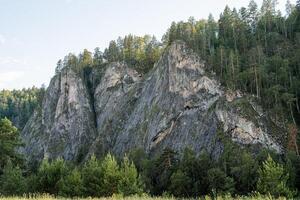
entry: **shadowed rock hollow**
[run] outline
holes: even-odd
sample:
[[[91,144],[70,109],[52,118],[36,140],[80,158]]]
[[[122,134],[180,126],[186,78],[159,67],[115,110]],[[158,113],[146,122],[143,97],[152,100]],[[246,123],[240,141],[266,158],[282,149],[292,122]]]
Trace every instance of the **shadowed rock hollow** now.
[[[21,135],[26,146],[21,150],[31,159],[40,159],[46,156],[53,158],[60,156],[68,160],[80,160],[93,153],[99,155],[109,151],[121,155],[135,148],[141,148],[150,153],[160,152],[167,147],[179,152],[188,147],[198,153],[204,150],[216,158],[224,151],[220,133],[224,133],[233,141],[242,145],[253,145],[272,149],[278,152],[283,151],[282,142],[282,134],[275,134],[282,129],[276,126],[255,102],[253,97],[234,91],[225,90],[209,71],[204,62],[181,42],[176,42],[169,46],[151,71],[143,77],[123,63],[112,63],[108,64],[99,84],[93,85],[94,91],[90,92],[79,76],[70,69],[64,68],[62,72],[54,77],[50,84],[41,110],[37,110],[27,124]],[[91,79],[95,77],[97,73],[92,73]]]

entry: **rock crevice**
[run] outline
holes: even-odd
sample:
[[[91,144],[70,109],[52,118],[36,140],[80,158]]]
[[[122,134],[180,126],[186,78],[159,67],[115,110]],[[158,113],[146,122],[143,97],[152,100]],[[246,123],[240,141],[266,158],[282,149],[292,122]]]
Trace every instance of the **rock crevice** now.
[[[120,155],[124,154],[135,148],[140,148],[149,153],[161,152],[166,147],[182,152],[187,147],[198,153],[204,150],[217,158],[222,152],[223,146],[221,142],[216,142],[217,134],[220,124],[225,133],[235,142],[241,145],[252,144],[282,152],[283,148],[280,142],[274,138],[272,134],[273,130],[265,123],[268,119],[266,114],[258,106],[252,120],[241,114],[247,109],[236,106],[236,102],[248,96],[237,91],[227,92],[217,80],[211,77],[206,65],[199,57],[186,47],[184,43],[177,41],[168,47],[154,67],[147,75],[143,77],[124,63],[109,63],[100,81],[96,85],[92,80],[93,93],[89,92],[83,80],[70,69],[63,69],[60,75],[56,75],[51,81],[40,113],[36,112],[29,121],[21,135],[26,146],[22,150],[27,156],[38,155],[40,159],[46,155],[53,158],[61,156],[66,159],[73,160],[81,156],[110,152]],[[247,101],[249,105],[253,107],[253,102]]]

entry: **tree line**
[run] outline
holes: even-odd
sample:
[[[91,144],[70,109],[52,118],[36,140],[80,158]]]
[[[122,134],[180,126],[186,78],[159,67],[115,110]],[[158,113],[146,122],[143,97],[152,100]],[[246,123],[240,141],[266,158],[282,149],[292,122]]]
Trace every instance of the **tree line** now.
[[[300,62],[299,58],[300,48],[300,0],[295,6],[288,0],[286,4],[286,14],[284,15],[276,8],[277,0],[263,0],[261,8],[252,0],[248,6],[239,9],[226,7],[216,22],[211,14],[206,20],[196,20],[192,17],[187,21],[173,22],[168,30],[164,35],[161,43],[153,36],[146,35],[142,37],[130,35],[111,41],[103,53],[98,47],[93,54],[86,49],[78,55],[70,54],[57,63],[56,73],[65,67],[71,67],[79,73],[85,73],[84,78],[94,66],[100,68],[111,62],[124,62],[142,74],[149,72],[159,58],[164,48],[176,40],[182,40],[206,61],[207,65],[217,76],[223,85],[234,90],[240,90],[255,95],[261,102],[265,109],[273,114],[276,122],[284,121],[286,119],[295,124],[300,123],[300,108],[299,104],[300,90]]]
[[[172,195],[178,197],[186,197],[193,198],[208,195],[215,196],[224,194],[237,195],[248,195],[255,191],[264,194],[270,194],[276,197],[283,196],[290,198],[296,196],[300,186],[300,158],[292,151],[284,155],[277,155],[264,149],[259,154],[253,154],[246,148],[233,143],[229,138],[224,137],[224,133],[219,133],[220,139],[224,145],[224,149],[220,157],[216,158],[204,151],[197,154],[188,148],[181,154],[167,148],[161,153],[155,155],[147,154],[141,149],[133,150],[123,157],[116,157],[109,153],[101,157],[90,156],[87,160],[79,165],[69,161],[65,161],[61,158],[51,160],[46,157],[35,166],[28,165],[17,150],[21,145],[18,131],[7,118],[0,120],[0,194],[8,196],[38,193],[47,193],[59,196],[70,197],[102,197],[116,194],[124,196],[149,194],[154,196],[165,195]]]
[[[133,68],[142,74],[146,73],[152,68],[154,64],[158,59],[161,53],[162,45],[154,36],[146,35],[142,37],[129,34],[123,38],[119,37],[117,40],[113,40],[109,42],[109,47],[102,52],[99,47],[95,48],[93,54],[86,49],[81,53],[77,56],[73,54],[69,54],[62,60],[58,61],[56,69],[56,73],[59,73],[64,67],[68,67],[72,68],[75,72],[81,73],[88,68],[101,67],[107,63],[116,62],[125,62],[128,66]]]
[[[25,125],[33,113],[36,108],[42,104],[42,102],[44,95],[45,91],[45,87],[42,86],[41,88],[34,87],[26,89],[18,90],[4,90],[0,91],[0,119],[6,117],[11,120],[14,124],[16,126],[20,129],[22,130]]]
[[[0,193],[6,195],[16,195],[33,192],[48,193],[64,196],[109,196],[115,193],[126,195],[147,193],[153,195],[161,195],[165,193],[180,197],[195,197],[208,194],[213,195],[227,193],[234,195],[247,195],[254,191],[264,194],[270,193],[275,196],[284,196],[291,197],[296,195],[300,188],[300,160],[294,149],[287,149],[285,155],[276,155],[271,152],[263,151],[257,154],[252,154],[248,150],[224,140],[224,151],[218,160],[205,152],[193,152],[188,149],[181,155],[170,149],[166,149],[160,154],[152,157],[141,150],[134,150],[123,158],[115,157],[110,154],[97,158],[93,156],[79,166],[61,159],[53,160],[45,159],[34,168],[27,166],[23,158],[15,149],[21,145],[18,131],[8,119],[1,119],[0,124]],[[250,1],[249,5],[238,10],[226,7],[216,22],[211,14],[207,20],[196,20],[192,17],[186,22],[172,23],[169,29],[163,38],[163,43],[158,42],[155,37],[147,36],[141,37],[129,35],[110,42],[109,47],[102,52],[97,47],[93,53],[85,50],[79,55],[70,54],[57,63],[56,73],[60,72],[64,67],[69,67],[86,78],[91,69],[104,67],[109,62],[125,62],[131,67],[143,74],[149,72],[165,47],[177,40],[182,40],[206,61],[211,70],[215,73],[225,87],[236,89],[255,95],[267,111],[274,113],[274,121],[282,121],[286,118],[295,125],[299,120],[300,70],[300,0],[294,6],[288,1],[286,5],[286,16],[276,9],[277,0],[264,0],[260,9],[254,1]],[[0,96],[0,118],[6,117],[13,121],[20,129],[24,126],[34,109],[40,105],[44,90],[30,89],[19,91],[1,91]],[[293,141],[297,141],[297,129],[293,126]]]
[[[236,89],[255,95],[266,109],[274,114],[275,121],[284,121],[281,116],[285,116],[294,124],[299,121],[300,73],[300,62],[299,58],[300,48],[300,1],[298,0],[296,6],[287,1],[286,6],[286,14],[284,17],[280,11],[276,9],[277,0],[264,0],[260,9],[255,1],[251,0],[248,7],[243,7],[238,10],[234,8],[232,10],[227,6],[221,14],[219,20],[216,22],[211,14],[207,20],[201,20],[197,21],[192,17],[186,22],[173,23],[163,38],[164,44],[167,45],[176,40],[183,40],[206,61],[211,70],[214,71],[225,87]]]

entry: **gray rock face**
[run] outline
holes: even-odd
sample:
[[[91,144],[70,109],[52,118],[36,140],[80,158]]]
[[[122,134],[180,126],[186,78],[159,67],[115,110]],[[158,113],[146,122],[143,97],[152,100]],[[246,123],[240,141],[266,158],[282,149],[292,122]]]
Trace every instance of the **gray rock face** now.
[[[141,77],[137,72],[129,68],[123,63],[113,63],[109,64],[99,84],[93,86],[95,90],[91,99],[81,79],[71,70],[65,69],[60,75],[53,78],[47,91],[47,95],[44,101],[42,111],[35,113],[26,126],[22,134],[26,147],[22,150],[28,155],[42,157],[46,155],[53,157],[62,156],[67,159],[73,160],[81,156],[85,156],[93,153],[99,155],[109,151],[121,155],[135,148],[141,148],[150,153],[160,152],[167,147],[179,152],[183,151],[187,146],[197,152],[206,151],[216,158],[223,152],[223,145],[219,133],[224,131],[233,141],[243,145],[257,145],[280,152],[284,150],[279,139],[273,134],[274,126],[270,127],[269,118],[260,110],[258,105],[254,105],[251,97],[236,91],[227,91],[221,87],[219,82],[208,73],[204,62],[181,42],[176,42],[168,48],[154,67],[145,77]]]
[[[96,130],[92,119],[94,114],[90,102],[89,96],[85,87],[81,79],[70,69],[65,68],[60,74],[55,76],[51,81],[44,100],[42,109],[36,111],[25,127],[22,133],[22,137],[25,144],[25,148],[20,150],[33,159],[40,159],[46,156],[50,158],[62,157],[68,160],[73,160],[78,159],[79,156],[85,156],[88,151],[87,145],[91,144],[96,135]]]

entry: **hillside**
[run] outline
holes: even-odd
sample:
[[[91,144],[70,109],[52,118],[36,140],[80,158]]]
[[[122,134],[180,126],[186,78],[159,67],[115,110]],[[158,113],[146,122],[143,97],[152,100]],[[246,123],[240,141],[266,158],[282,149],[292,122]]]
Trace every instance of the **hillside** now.
[[[236,91],[227,90],[220,85],[203,61],[182,42],[178,41],[168,47],[150,72],[143,77],[124,63],[115,62],[108,64],[99,84],[90,86],[96,89],[90,93],[82,79],[70,68],[63,68],[52,80],[46,92],[41,110],[36,111],[22,132],[21,136],[25,144],[24,152],[27,157],[41,159],[45,157],[54,158],[62,157],[67,160],[74,160],[79,161],[89,155],[95,154],[101,156],[108,152],[121,156],[133,149],[140,148],[149,153],[160,152],[166,148],[170,148],[181,153],[187,146],[196,152],[206,151],[214,157],[219,157],[223,150],[223,145],[218,134],[224,134],[239,144],[248,145],[256,145],[274,150],[279,153],[283,151],[285,134],[284,129],[275,124],[269,116],[265,113],[252,96]],[[89,78],[93,79],[93,71]]]
[[[216,22],[210,14],[207,20],[195,20],[192,16],[187,21],[173,22],[160,41],[153,36],[135,36],[130,34],[111,41],[108,47],[102,51],[97,47],[93,53],[85,49],[78,55],[70,53],[56,63],[55,73],[47,87],[8,91],[4,90],[0,92],[0,195],[15,195],[43,193],[66,197],[110,197],[117,194],[123,196],[148,194],[152,196],[169,196],[194,198],[209,195],[214,199],[219,195],[226,197],[264,198],[299,197],[300,183],[300,158],[298,149],[300,117],[300,0],[295,6],[287,1],[287,12],[284,16],[276,8],[276,0],[264,0],[260,10],[254,1],[250,1],[248,8],[230,9],[227,5]]]

